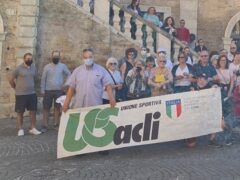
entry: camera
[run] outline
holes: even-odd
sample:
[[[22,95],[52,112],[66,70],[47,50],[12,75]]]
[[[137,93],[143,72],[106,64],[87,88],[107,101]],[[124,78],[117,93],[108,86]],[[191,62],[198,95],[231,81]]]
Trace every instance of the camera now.
[[[240,70],[238,70],[235,72],[236,76],[240,76]]]
[[[140,97],[140,93],[139,90],[134,90],[133,94],[135,98],[139,98]]]
[[[137,67],[136,70],[136,72],[140,73],[142,69],[141,67]]]

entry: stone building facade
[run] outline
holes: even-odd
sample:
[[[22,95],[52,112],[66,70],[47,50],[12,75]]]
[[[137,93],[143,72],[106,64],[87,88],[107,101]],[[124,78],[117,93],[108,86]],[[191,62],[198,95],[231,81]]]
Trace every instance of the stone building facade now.
[[[240,21],[240,0],[141,0],[141,7],[145,9],[150,6],[154,6],[158,10],[164,13],[164,18],[170,15],[174,17],[176,27],[179,27],[179,19],[185,19],[186,23],[186,27],[190,29],[190,32],[196,34],[196,37],[204,39],[207,46],[211,51],[218,50],[222,48],[228,49],[231,42],[232,38],[234,32],[232,32],[236,24],[238,27],[235,33],[238,34],[234,38],[239,41],[240,37],[240,29],[239,25]],[[127,0],[123,0],[126,5],[131,1]]]
[[[43,66],[50,61],[51,50],[60,49],[62,53],[62,61],[68,64],[69,68],[73,69],[81,63],[81,52],[83,48],[90,47],[95,48],[96,58],[98,62],[104,64],[105,59],[110,56],[114,56],[118,58],[122,57],[126,48],[134,46],[139,50],[140,46],[135,44],[132,40],[126,37],[118,31],[102,22],[101,18],[88,14],[68,2],[73,0],[0,0],[0,96],[0,118],[14,116],[14,104],[15,100],[14,91],[10,87],[7,80],[9,72],[22,62],[22,57],[25,52],[30,52],[34,54],[34,59],[38,69],[38,82],[40,79]],[[239,29],[240,15],[240,0],[145,0],[141,0],[141,9],[145,11],[151,6],[155,6],[158,12],[162,13],[163,18],[169,16],[173,16],[176,22],[176,27],[181,18],[185,19],[186,25],[192,33],[196,34],[198,38],[203,38],[210,50],[218,50],[224,47],[228,49],[233,35],[235,39],[240,39]],[[128,4],[130,0],[123,0],[122,4]],[[104,7],[95,7],[99,9]]]

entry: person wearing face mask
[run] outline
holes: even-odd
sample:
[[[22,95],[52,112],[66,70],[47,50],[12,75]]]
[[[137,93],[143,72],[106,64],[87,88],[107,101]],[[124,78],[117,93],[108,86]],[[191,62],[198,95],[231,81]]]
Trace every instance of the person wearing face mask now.
[[[41,81],[41,93],[43,96],[43,119],[41,132],[46,132],[48,127],[48,122],[49,112],[52,106],[53,101],[54,103],[54,128],[57,128],[59,124],[60,118],[60,107],[61,107],[59,103],[56,103],[56,99],[63,95],[63,93],[64,79],[69,77],[71,73],[66,65],[60,62],[60,51],[53,51],[51,60],[52,62],[46,65],[43,70]]]
[[[150,49],[148,48],[142,47],[141,50],[140,54],[141,54],[142,59],[144,62],[145,64],[147,59],[147,58],[151,56]]]
[[[147,96],[146,92],[147,84],[147,77],[145,71],[144,62],[140,60],[136,60],[134,63],[134,67],[129,71],[126,77],[125,81],[128,88],[127,96],[127,100],[131,100],[143,98]]]
[[[23,124],[23,115],[26,108],[29,112],[30,122],[30,128],[29,133],[34,135],[38,135],[42,133],[36,129],[36,118],[37,102],[37,98],[35,88],[36,67],[32,64],[33,62],[31,53],[26,53],[23,58],[24,62],[20,65],[13,71],[12,75],[9,80],[11,87],[15,89],[16,100],[15,105],[15,111],[17,114],[17,127],[18,131],[17,135],[19,136],[23,136],[24,135]]]
[[[67,85],[69,86],[66,99],[63,106],[63,112],[67,112],[68,109],[73,96],[75,93],[75,101],[73,107],[74,108],[88,107],[93,106],[100,105],[103,103],[102,99],[104,88],[106,92],[111,106],[112,107],[116,106],[116,101],[113,95],[112,88],[112,83],[111,78],[109,74],[106,69],[99,65],[94,62],[93,55],[93,50],[91,49],[84,49],[83,52],[83,58],[84,64],[75,69],[72,74],[68,80],[66,84]]]

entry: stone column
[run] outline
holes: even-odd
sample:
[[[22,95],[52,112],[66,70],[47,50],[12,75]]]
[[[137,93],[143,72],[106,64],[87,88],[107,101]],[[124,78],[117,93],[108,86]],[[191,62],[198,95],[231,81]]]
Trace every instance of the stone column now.
[[[6,32],[5,34],[4,29],[2,17],[0,13],[0,69],[1,71],[2,59],[2,46],[3,48],[2,44],[5,39],[6,35]],[[1,78],[1,74],[0,76]]]
[[[165,48],[167,52],[168,57],[170,57],[171,53],[171,40],[159,33],[157,33],[157,49],[160,48]]]
[[[108,0],[95,0],[94,10],[94,14],[99,18],[108,24],[109,24],[109,8],[110,4]]]
[[[0,69],[1,71],[2,59],[2,47],[4,46],[2,46],[4,39],[5,41],[6,33],[0,33]]]
[[[197,28],[198,10],[198,0],[180,0],[180,19],[184,19],[186,23],[186,29],[187,27],[190,31],[190,33],[198,34],[197,33]],[[175,23],[178,25],[178,22]]]
[[[20,3],[18,9],[18,47],[16,55],[16,59],[17,59],[16,65],[18,65],[22,62],[22,58],[25,53],[28,52],[32,53],[34,56],[35,52],[36,45],[37,31],[37,25],[39,13],[39,0],[20,0]]]
[[[223,39],[222,37],[224,48],[225,49],[228,51],[230,51],[230,47],[232,40],[232,38],[226,37],[224,37]]]

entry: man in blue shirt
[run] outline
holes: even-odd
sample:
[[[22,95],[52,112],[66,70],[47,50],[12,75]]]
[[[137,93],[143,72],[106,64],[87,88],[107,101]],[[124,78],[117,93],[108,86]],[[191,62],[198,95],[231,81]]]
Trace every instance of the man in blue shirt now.
[[[53,100],[54,102],[54,125],[56,129],[59,124],[60,116],[60,104],[56,103],[56,99],[61,96],[63,95],[63,91],[64,79],[69,77],[71,73],[70,72],[66,65],[60,62],[60,52],[58,51],[53,51],[52,54],[52,62],[48,64],[44,67],[42,76],[41,81],[41,92],[44,96],[43,101],[43,126],[41,131],[44,132],[48,131],[47,130],[48,124],[48,118],[50,109],[52,106]]]
[[[198,63],[193,65],[193,73],[194,77],[199,78],[197,77],[203,76],[207,78],[205,79],[209,82],[218,82],[219,78],[217,74],[216,70],[213,65],[209,62],[209,55],[208,51],[204,50],[200,52],[200,58]]]
[[[81,65],[75,69],[66,84],[69,86],[66,99],[63,106],[63,112],[65,112],[69,109],[69,105],[73,96],[74,96],[75,93],[75,100],[73,108],[77,108],[94,106],[103,104],[102,103],[102,97],[104,89],[104,86],[108,96],[111,107],[114,107],[116,104],[115,98],[113,96],[111,82],[112,84],[111,78],[108,72],[101,66],[95,63],[93,57],[93,51],[90,49],[84,49],[83,52],[83,58],[84,64]]]
[[[198,63],[193,65],[193,74],[196,79],[196,86],[198,90],[204,89],[211,88],[213,84],[218,82],[219,80],[216,70],[213,65],[209,62],[209,54],[207,50],[204,50],[200,52],[200,58]],[[216,133],[214,133],[210,135],[209,145],[217,147],[221,147],[222,146],[218,144],[216,140]],[[204,86],[202,87],[198,86],[200,85]]]

